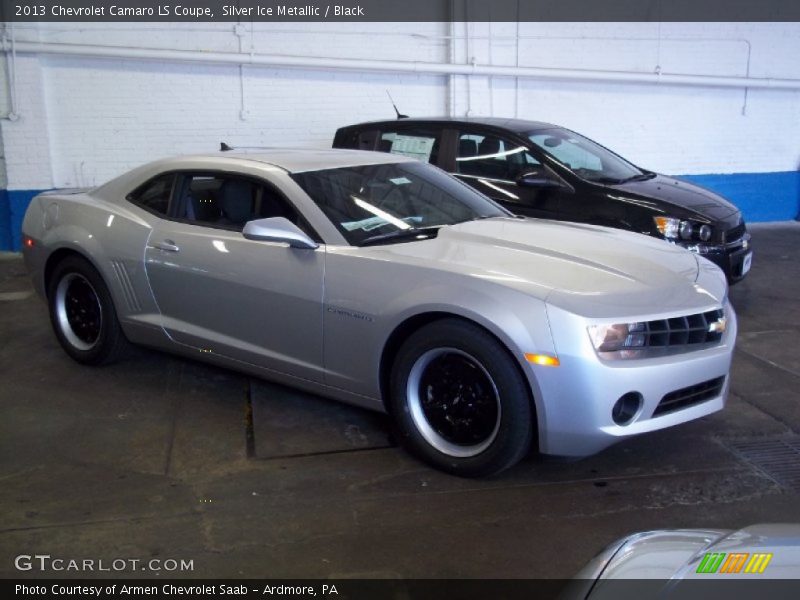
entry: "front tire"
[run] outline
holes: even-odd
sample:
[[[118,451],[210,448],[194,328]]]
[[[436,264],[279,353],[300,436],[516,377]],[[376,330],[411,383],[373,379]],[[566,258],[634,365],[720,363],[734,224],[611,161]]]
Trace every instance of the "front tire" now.
[[[467,477],[479,477],[493,475],[517,463],[529,450],[533,434],[533,414],[527,383],[505,348],[490,334],[476,325],[455,319],[444,319],[423,327],[408,338],[398,352],[392,371],[389,404],[401,442],[413,453],[434,466],[449,473]]]
[[[130,345],[122,332],[110,294],[101,276],[93,266],[83,258],[73,256],[65,259],[56,266],[49,283],[47,295],[51,322],[57,339],[67,354],[80,363],[91,365],[109,364],[121,357]]]

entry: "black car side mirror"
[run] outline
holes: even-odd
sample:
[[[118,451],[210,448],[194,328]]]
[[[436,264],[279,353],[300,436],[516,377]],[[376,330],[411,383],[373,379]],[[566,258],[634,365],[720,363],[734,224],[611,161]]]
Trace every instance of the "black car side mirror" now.
[[[561,187],[561,183],[557,180],[551,177],[543,170],[531,170],[523,173],[516,178],[516,184],[521,187],[555,188]]]

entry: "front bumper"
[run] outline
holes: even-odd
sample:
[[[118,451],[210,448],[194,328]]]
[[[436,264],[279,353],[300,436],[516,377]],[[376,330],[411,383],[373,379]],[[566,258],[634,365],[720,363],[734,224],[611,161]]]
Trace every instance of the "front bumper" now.
[[[719,343],[712,347],[654,358],[619,360],[603,360],[598,357],[588,336],[587,327],[591,321],[555,307],[547,307],[560,367],[538,369],[536,378],[541,398],[538,416],[540,451],[545,454],[574,457],[589,456],[627,437],[661,429],[696,419],[721,410],[725,404],[729,387],[729,372],[737,330],[736,315],[730,303],[725,303],[727,327]],[[724,377],[724,383],[716,394],[694,404],[655,416],[657,406],[670,393],[713,380]],[[642,399],[641,409],[625,426],[614,423],[611,410],[619,398],[631,392],[639,393]]]
[[[735,283],[742,280],[748,273],[751,265],[753,252],[751,242],[751,237],[749,233],[745,233],[741,238],[726,244],[714,245],[692,244],[679,244],[687,249],[709,260],[721,268],[730,283]]]

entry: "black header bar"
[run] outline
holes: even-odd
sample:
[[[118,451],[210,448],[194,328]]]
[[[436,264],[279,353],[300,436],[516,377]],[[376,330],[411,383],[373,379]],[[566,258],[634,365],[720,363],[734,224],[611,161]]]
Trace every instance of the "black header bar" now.
[[[796,0],[335,0],[300,0],[296,2],[276,0],[21,0],[1,0],[3,21],[24,22],[220,22],[254,21],[269,22],[445,22],[450,21],[537,22],[800,22],[800,2]]]

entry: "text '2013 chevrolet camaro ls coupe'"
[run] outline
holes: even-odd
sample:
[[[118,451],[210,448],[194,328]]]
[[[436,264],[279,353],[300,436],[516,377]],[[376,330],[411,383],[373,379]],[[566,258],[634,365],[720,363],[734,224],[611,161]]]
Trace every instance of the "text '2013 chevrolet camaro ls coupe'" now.
[[[66,352],[81,363],[100,364],[116,359],[129,341],[198,358],[346,402],[390,413],[403,445],[438,468],[464,476],[487,476],[515,464],[533,446],[544,454],[578,457],[592,454],[621,439],[685,422],[723,408],[737,326],[724,275],[714,264],[683,249],[641,235],[598,226],[518,219],[478,192],[435,167],[409,158],[359,151],[272,150],[254,154],[225,154],[165,159],[140,167],[92,190],[48,192],[34,198],[23,223],[23,251],[37,291],[47,299],[55,334]]]

